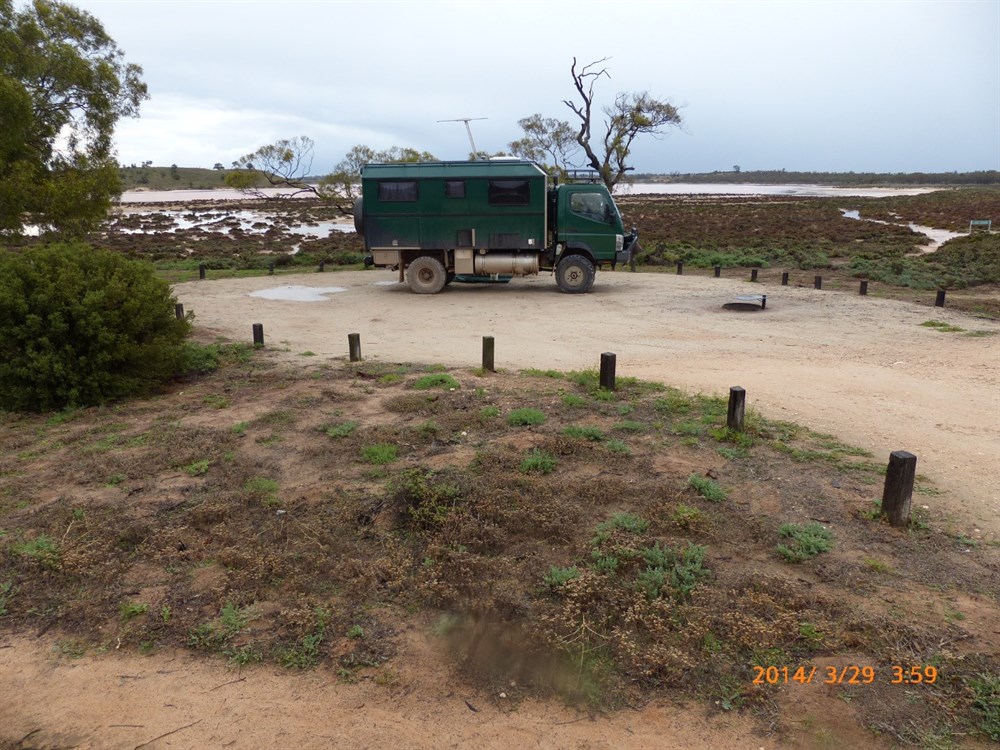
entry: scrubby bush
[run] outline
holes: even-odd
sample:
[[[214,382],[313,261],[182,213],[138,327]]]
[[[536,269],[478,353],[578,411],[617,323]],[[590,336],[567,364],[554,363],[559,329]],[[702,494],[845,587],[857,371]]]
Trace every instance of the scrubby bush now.
[[[44,411],[70,406],[93,405],[148,392],[184,368],[186,352],[184,340],[191,323],[175,318],[175,301],[167,284],[155,277],[152,266],[76,242],[12,251],[0,251],[0,409]]]

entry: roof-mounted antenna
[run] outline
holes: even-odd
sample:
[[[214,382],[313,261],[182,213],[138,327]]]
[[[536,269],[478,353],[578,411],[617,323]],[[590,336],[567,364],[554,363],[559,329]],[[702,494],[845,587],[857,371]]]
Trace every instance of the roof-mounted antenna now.
[[[478,118],[467,118],[460,118],[436,121],[440,123],[445,122],[464,122],[466,128],[472,151],[471,152],[475,158],[478,153],[473,138],[471,128],[468,122],[475,120],[484,120],[489,119],[484,117]]]

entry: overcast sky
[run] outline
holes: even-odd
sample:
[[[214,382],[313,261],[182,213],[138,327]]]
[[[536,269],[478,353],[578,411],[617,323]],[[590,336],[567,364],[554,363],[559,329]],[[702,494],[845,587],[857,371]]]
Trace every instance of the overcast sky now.
[[[534,113],[570,120],[574,115],[561,101],[575,94],[569,71],[573,56],[584,63],[606,57],[611,78],[599,82],[596,95],[603,106],[619,91],[646,91],[681,108],[685,126],[662,139],[645,138],[633,149],[635,167],[642,172],[699,172],[740,168],[830,171],[934,172],[1000,169],[1000,0],[837,0],[696,2],[468,0],[464,2],[316,0],[77,0],[74,4],[97,16],[131,61],[142,65],[151,96],[137,120],[122,121],[116,134],[120,162],[209,167],[232,160],[276,139],[305,135],[317,142],[312,173],[326,173],[355,144],[416,147],[444,159],[466,159],[470,147],[462,123],[436,121],[464,117],[488,118],[471,123],[477,147],[495,152],[520,135],[516,120]]]

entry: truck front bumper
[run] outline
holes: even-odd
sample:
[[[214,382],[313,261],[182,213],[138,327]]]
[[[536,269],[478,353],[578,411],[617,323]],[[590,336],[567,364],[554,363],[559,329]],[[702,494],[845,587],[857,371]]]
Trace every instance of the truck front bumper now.
[[[639,252],[638,239],[638,232],[634,231],[632,234],[625,236],[622,250],[616,253],[616,264],[630,263],[635,253]]]

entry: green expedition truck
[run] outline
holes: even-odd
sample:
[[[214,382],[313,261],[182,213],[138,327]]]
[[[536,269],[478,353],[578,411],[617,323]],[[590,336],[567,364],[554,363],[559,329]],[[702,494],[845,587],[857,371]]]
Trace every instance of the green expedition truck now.
[[[452,281],[487,281],[554,270],[557,284],[564,293],[585,293],[592,288],[596,268],[630,261],[639,234],[625,234],[618,208],[602,183],[556,183],[539,165],[522,160],[495,159],[482,161],[370,164],[361,169],[361,195],[354,207],[355,228],[364,237],[367,265],[398,270],[400,283],[406,278],[413,293],[436,294]]]

